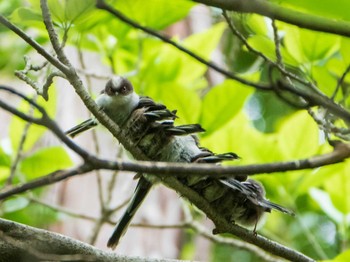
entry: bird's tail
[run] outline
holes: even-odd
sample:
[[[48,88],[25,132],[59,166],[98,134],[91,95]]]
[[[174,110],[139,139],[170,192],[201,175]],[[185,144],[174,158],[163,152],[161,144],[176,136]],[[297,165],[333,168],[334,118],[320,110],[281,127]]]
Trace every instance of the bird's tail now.
[[[86,120],[78,125],[70,129],[65,132],[66,134],[67,135],[73,138],[77,135],[96,126],[98,124],[96,120],[97,119],[90,119]]]
[[[111,236],[108,241],[107,246],[108,247],[114,249],[115,249],[118,244],[119,240],[124,234],[133,217],[150,190],[152,186],[152,183],[151,183],[142,176],[141,176],[135,189],[135,191],[126,211],[125,212],[116,226]]]

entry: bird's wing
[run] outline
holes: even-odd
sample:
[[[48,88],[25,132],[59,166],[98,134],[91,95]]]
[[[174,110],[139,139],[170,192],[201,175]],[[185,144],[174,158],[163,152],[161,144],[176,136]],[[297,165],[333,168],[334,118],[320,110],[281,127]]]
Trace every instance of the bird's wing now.
[[[261,199],[260,201],[259,199],[259,204],[264,207],[266,208],[273,209],[292,216],[295,216],[295,213],[292,211],[284,207],[270,201],[266,199]]]
[[[150,190],[152,186],[152,184],[141,175],[141,176],[135,189],[135,191],[126,211],[124,213],[119,221],[116,226],[111,236],[108,241],[107,246],[110,248],[115,249],[118,244],[120,238],[123,236],[127,229],[133,217],[138,209]]]

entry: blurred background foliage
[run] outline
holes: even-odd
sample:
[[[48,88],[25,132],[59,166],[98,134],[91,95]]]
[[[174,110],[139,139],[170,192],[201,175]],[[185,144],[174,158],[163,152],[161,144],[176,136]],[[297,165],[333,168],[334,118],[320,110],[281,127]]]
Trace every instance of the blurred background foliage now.
[[[67,45],[85,51],[98,53],[102,62],[111,68],[113,73],[128,76],[139,93],[148,95],[172,109],[177,109],[179,117],[178,124],[191,123],[200,123],[207,131],[201,135],[201,144],[215,152],[235,151],[242,159],[232,164],[240,165],[299,159],[332,151],[323,133],[305,110],[298,110],[285,102],[273,93],[260,91],[233,80],[226,80],[214,84],[208,76],[208,68],[181,51],[117,20],[105,12],[95,9],[93,0],[50,0],[49,4],[56,27],[61,37],[67,35]],[[347,261],[350,257],[349,251],[350,231],[350,181],[348,177],[350,162],[315,169],[256,176],[264,184],[269,199],[295,210],[297,217],[290,217],[274,213],[270,214],[260,233],[318,259],[331,259],[342,253],[339,261]],[[302,29],[288,24],[277,22],[281,44],[282,59],[287,69],[318,85],[320,90],[328,96],[332,96],[340,78],[350,63],[350,40],[344,37]],[[267,64],[261,57],[249,51],[237,37],[232,34],[217,9],[211,8],[212,26],[204,31],[190,34],[182,39],[175,35],[172,39],[206,59],[210,59],[214,50],[219,50],[223,58],[223,65],[246,79],[267,82]],[[73,164],[66,151],[62,147],[38,148],[33,147],[44,134],[44,129],[31,125],[22,150],[23,156],[18,165],[13,183],[25,182],[56,170],[69,167]],[[159,30],[164,30],[187,17],[194,3],[186,0],[171,1],[161,0],[149,0],[145,9],[145,1],[139,0],[134,1],[120,0],[108,2],[120,11],[141,24]],[[42,21],[40,6],[37,0],[0,1],[0,12],[42,44],[48,43],[48,37]],[[270,20],[254,14],[231,14],[231,20],[246,38],[249,44],[272,60],[276,60],[274,39]],[[4,217],[35,226],[44,227],[60,219],[60,214],[31,201],[24,197],[18,196],[3,203],[0,213]],[[31,48],[11,32],[0,25],[0,62],[1,76],[12,77],[14,71],[24,68],[23,56],[30,53]],[[8,122],[8,137],[2,137],[0,151],[0,184],[6,186],[26,123],[14,117]],[[341,20],[349,20],[350,2],[325,0],[300,1],[278,0],[277,4],[302,11]],[[260,261],[252,253],[220,244],[212,243],[210,261]],[[180,254],[181,259],[193,259],[194,249],[193,232],[187,230]],[[55,100],[55,92],[61,92],[56,88],[50,87],[50,99],[48,103],[39,97],[38,101],[54,117],[58,106]],[[349,109],[348,89],[350,77],[346,76],[341,92],[334,97]],[[37,190],[30,193],[39,197],[43,190]],[[31,110],[24,104],[18,104],[25,111]]]

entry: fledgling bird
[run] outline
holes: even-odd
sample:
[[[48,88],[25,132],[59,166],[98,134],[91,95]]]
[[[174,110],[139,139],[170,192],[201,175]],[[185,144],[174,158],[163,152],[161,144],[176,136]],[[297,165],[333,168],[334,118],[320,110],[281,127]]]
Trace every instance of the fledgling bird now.
[[[150,160],[170,162],[203,163],[218,163],[222,161],[233,160],[239,157],[234,153],[214,154],[209,150],[200,146],[194,133],[203,132],[203,128],[197,124],[175,126],[176,111],[169,111],[164,105],[154,102],[151,98],[140,96],[135,93],[132,85],[126,78],[115,76],[107,82],[106,86],[96,100],[97,105],[110,117],[133,142]],[[263,186],[254,180],[246,180],[246,175],[234,178],[218,179],[198,175],[178,178],[180,182],[194,190],[207,200],[212,206],[230,222],[245,225],[256,225],[265,212],[269,212],[273,209],[292,215],[294,214],[287,209],[265,199],[265,192]],[[130,203],[115,228],[113,233],[108,242],[107,246],[113,249],[117,246],[120,238],[125,232],[131,220],[152,186],[154,178],[145,174],[138,174],[139,180]],[[97,125],[97,120],[92,118],[65,132],[72,137]]]

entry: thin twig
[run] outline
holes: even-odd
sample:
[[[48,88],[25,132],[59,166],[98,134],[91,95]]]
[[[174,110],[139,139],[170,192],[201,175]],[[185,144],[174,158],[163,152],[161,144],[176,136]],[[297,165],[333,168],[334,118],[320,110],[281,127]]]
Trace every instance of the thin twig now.
[[[208,61],[181,45],[173,41],[167,37],[159,33],[152,29],[142,25],[129,18],[111,6],[106,3],[102,0],[97,0],[96,7],[100,9],[104,10],[108,12],[120,20],[133,27],[142,30],[148,34],[153,36],[171,45],[195,59],[203,64],[204,64],[216,71],[222,74],[231,79],[233,79],[247,85],[254,87],[258,89],[266,90],[270,90],[270,87],[262,84],[252,82],[248,80],[242,78],[218,66],[212,62]]]
[[[54,29],[52,21],[50,12],[48,7],[47,0],[40,0],[40,5],[42,12],[43,20],[48,33],[51,44],[56,53],[58,58],[61,62],[69,67],[71,67],[71,65],[69,61],[64,53],[63,48],[64,45],[59,43],[58,36],[55,30]]]
[[[246,39],[239,31],[234,25],[228,16],[226,10],[223,10],[223,15],[230,29],[234,35],[236,35],[249,51],[264,59],[267,62],[273,66],[273,67],[278,69],[284,76],[289,77],[304,85],[308,87],[323,98],[328,99],[312,82],[307,81],[304,79],[286,70],[283,63],[279,63],[271,60],[265,55],[251,46]],[[275,38],[275,45],[277,42],[276,52],[279,52],[279,56],[282,58],[281,53],[280,55],[279,43],[278,39]],[[277,31],[273,33],[277,35]],[[273,28],[277,30],[277,27]]]
[[[276,63],[282,67],[283,69],[284,67],[284,66],[280,49],[280,42],[278,34],[278,29],[274,19],[273,20],[272,18],[271,23],[273,29],[274,37],[275,48],[276,58]]]
[[[99,218],[97,218],[87,215],[78,213],[76,210],[71,210],[61,207],[63,206],[58,206],[54,204],[45,202],[45,201],[32,197],[28,197],[29,201],[46,207],[49,208],[54,211],[59,212],[63,214],[67,215],[71,217],[78,218],[91,221],[95,221]]]
[[[13,24],[7,19],[4,16],[0,15],[0,23],[2,24],[9,29],[14,32],[19,36],[31,46],[40,54],[44,57],[53,65],[59,69],[64,73],[65,73],[69,72],[69,68],[58,60],[58,59],[54,57],[48,52],[38,43],[30,37],[24,32],[19,28]]]
[[[168,163],[140,161],[136,162],[110,161],[99,159],[87,152],[65,136],[64,132],[51,120],[43,108],[38,105],[32,100],[14,90],[0,86],[0,90],[2,89],[13,93],[24,99],[30,104],[37,108],[44,116],[39,119],[30,117],[12,107],[0,99],[0,106],[23,119],[46,127],[52,131],[59,139],[75,152],[79,154],[87,163],[81,166],[84,170],[103,169],[138,172],[166,176],[184,176],[192,174],[199,174],[208,176],[223,177],[233,176],[243,174],[250,175],[266,173],[282,172],[294,170],[308,169],[327,165],[341,162],[350,156],[350,145],[340,142],[335,144],[334,151],[329,153],[304,159],[292,161],[242,166],[218,166],[207,164],[202,164]],[[70,176],[75,175],[77,172],[58,171],[27,184],[34,183],[33,186],[50,184],[65,179]]]
[[[24,126],[20,140],[18,146],[15,157],[12,163],[11,164],[10,170],[10,174],[6,182],[7,185],[11,185],[16,174],[19,162],[21,161],[25,142],[28,134],[28,131],[32,123],[30,122],[26,122],[25,126]],[[33,116],[34,112],[34,106],[30,106],[29,113],[30,116]],[[33,98],[36,99],[36,97]]]
[[[337,80],[337,84],[333,93],[331,97],[332,100],[334,100],[340,88],[344,81],[346,76],[350,71],[350,64],[349,64],[338,81]]]

